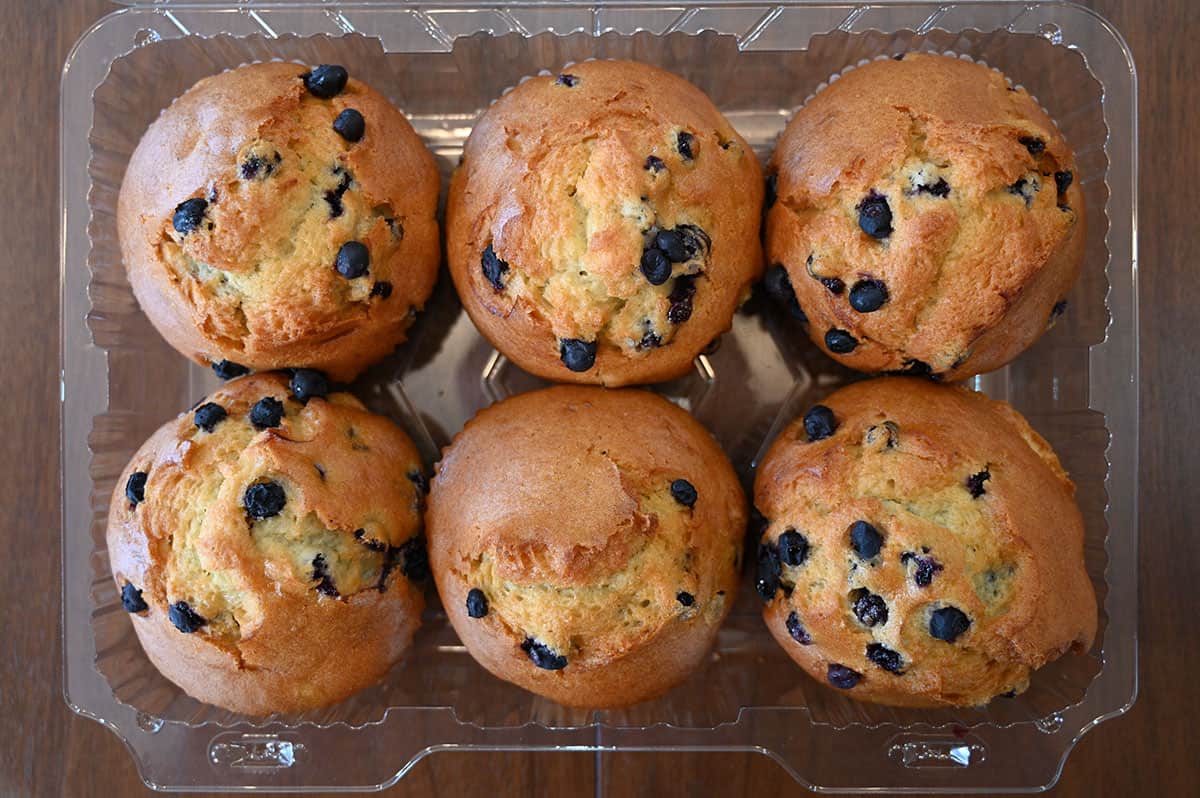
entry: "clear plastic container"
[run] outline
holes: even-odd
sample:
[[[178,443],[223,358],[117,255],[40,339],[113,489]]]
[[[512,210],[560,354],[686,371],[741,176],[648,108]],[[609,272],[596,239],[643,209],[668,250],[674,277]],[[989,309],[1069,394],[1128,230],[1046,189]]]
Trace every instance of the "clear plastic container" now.
[[[419,758],[438,750],[741,750],[768,754],[804,785],[825,790],[1037,791],[1054,783],[1072,746],[1092,725],[1128,710],[1136,693],[1138,342],[1136,279],[1136,76],[1128,48],[1108,23],[1083,7],[1059,3],[877,3],[869,5],[782,3],[437,3],[157,3],[113,12],[85,34],[68,58],[62,81],[62,457],[65,692],[70,707],[107,725],[125,741],[146,784],[163,789],[375,789],[396,782]],[[764,158],[791,113],[826,77],[864,58],[908,50],[950,51],[992,64],[1036,95],[1075,147],[1089,214],[1086,265],[1067,314],[1052,331],[1009,367],[976,380],[976,387],[1012,402],[1056,448],[1076,481],[1087,528],[1086,562],[1102,603],[1101,633],[1088,656],[1068,656],[1037,673],[1027,694],[978,710],[921,712],[860,705],[807,679],[766,632],[748,579],[710,660],[692,679],[663,698],[620,711],[569,711],[494,679],[465,654],[434,597],[410,657],[379,685],[335,707],[305,715],[253,721],[195,702],[157,674],[139,647],[109,574],[104,538],[108,496],[125,461],[150,432],[216,385],[212,373],[185,362],[162,341],[139,311],[121,267],[115,232],[116,197],[126,160],[145,127],[166,104],[200,77],[250,61],[275,58],[343,63],[404,108],[448,175],[475,118],[501,91],[528,74],[592,56],[637,58],[681,73],[705,89]],[[739,312],[732,329],[685,379],[659,388],[712,427],[747,480],[771,433],[809,403],[853,376],[824,357],[758,297]],[[474,330],[444,277],[408,343],[354,386],[360,396],[410,429],[429,462],[471,414],[494,399],[539,384],[498,356]]]

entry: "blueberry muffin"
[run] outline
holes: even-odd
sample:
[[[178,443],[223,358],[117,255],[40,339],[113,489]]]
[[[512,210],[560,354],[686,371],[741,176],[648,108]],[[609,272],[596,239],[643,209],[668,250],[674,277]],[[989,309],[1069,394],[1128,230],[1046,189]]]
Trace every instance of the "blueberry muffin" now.
[[[694,357],[731,325],[732,315],[762,271],[759,226],[763,190],[760,167],[752,150],[701,91],[681,77],[644,64],[615,61],[594,61],[572,65],[560,75],[532,77],[498,100],[473,128],[451,186],[447,209],[447,249],[451,273],[464,307],[482,334],[521,368],[549,380],[615,386],[668,380],[687,372]]]
[[[758,553],[757,588],[765,603],[764,620],[781,645],[809,674],[856,699],[891,705],[920,707],[985,705],[992,697],[1025,691],[1032,671],[1067,652],[1089,650],[1097,627],[1097,602],[1083,562],[1083,525],[1071,482],[1050,447],[1011,406],[959,387],[939,386],[921,378],[891,377],[850,385],[813,407],[781,433],[758,469],[754,502],[767,520]]]
[[[909,372],[955,381],[1000,368],[1032,344],[1066,308],[1066,296],[1079,272],[1084,243],[1084,207],[1073,155],[1054,123],[1025,90],[1011,87],[998,71],[950,56],[913,53],[853,68],[814,96],[796,115],[783,133],[770,165],[778,196],[767,216],[768,290],[806,320],[810,337],[828,354],[851,368],[869,372]]]
[[[686,412],[656,395],[640,391],[607,391],[592,387],[560,386],[512,397],[477,414],[445,451],[433,481],[427,516],[431,566],[446,613],[473,658],[496,676],[565,705],[596,708],[622,706],[659,695],[682,680],[704,659],[733,601],[745,521],[744,498],[729,461],[709,433]]]
[[[198,700],[250,715],[299,712],[333,703],[380,679],[407,649],[424,608],[422,590],[416,584],[428,571],[421,526],[424,477],[416,448],[392,422],[369,412],[349,393],[326,393],[320,378],[298,370],[293,377],[269,372],[236,379],[158,430],[135,454],[118,481],[110,506],[107,537],[112,573],[146,654],[162,674]]]
[[[126,271],[142,309],[167,341],[184,355],[230,376],[251,369],[302,367],[319,369],[344,382],[395,348],[433,289],[440,257],[436,211],[439,180],[434,160],[400,110],[338,65],[305,66],[276,62],[246,66],[201,80],[167,108],[149,128],[130,159],[118,200],[118,226]]]

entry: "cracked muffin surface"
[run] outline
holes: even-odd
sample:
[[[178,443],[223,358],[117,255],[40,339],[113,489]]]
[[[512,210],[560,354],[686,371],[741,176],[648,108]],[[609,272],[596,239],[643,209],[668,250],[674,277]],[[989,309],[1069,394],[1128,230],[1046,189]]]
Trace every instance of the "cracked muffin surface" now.
[[[516,396],[479,412],[445,451],[432,483],[427,516],[431,566],[446,613],[471,655],[494,675],[569,706],[616,707],[657,696],[685,678],[704,658],[733,602],[745,522],[744,498],[730,463],[709,433],[686,412],[652,393],[561,386]]]
[[[404,654],[419,623],[424,598],[416,581],[427,571],[421,524],[424,479],[416,448],[390,420],[370,413],[351,394],[339,393],[297,399],[285,374],[263,373],[234,380],[162,427],[136,452],[120,477],[110,504],[107,538],[112,573],[145,652],[162,674],[199,700],[251,715],[299,712],[333,703],[378,680]]]
[[[143,311],[172,346],[197,362],[215,364],[225,361],[260,370],[285,367],[316,367],[345,382],[404,340],[406,331],[432,291],[441,255],[435,213],[440,180],[433,159],[403,114],[382,96],[335,65],[308,66],[276,62],[245,66],[199,81],[153,121],[131,158],[118,201],[118,227],[127,274]]]
[[[447,250],[451,273],[463,305],[483,336],[521,367],[547,379],[614,386],[662,381],[685,373],[695,355],[731,325],[733,313],[761,272],[761,248],[758,236],[763,190],[760,167],[752,150],[699,89],[678,76],[641,63],[592,60],[566,67],[561,74],[531,77],[496,101],[473,128],[451,185],[447,208]]]
[[[846,71],[799,110],[782,135],[768,170],[776,183],[777,198],[767,215],[766,250],[777,298],[798,306],[812,340],[833,358],[860,371],[921,373],[952,381],[1000,368],[1030,346],[1066,308],[1065,299],[1079,272],[1084,243],[1084,206],[1073,154],[1053,122],[1024,89],[1010,87],[1002,74],[985,66],[949,56],[909,52],[900,59],[882,59]]]
[[[1051,448],[1011,406],[966,389],[911,377],[889,377],[853,384],[834,393],[783,430],[763,460],[756,478],[755,505],[767,520],[758,552],[757,585],[769,631],[807,673],[859,700],[902,706],[983,705],[996,696],[1024,692],[1032,671],[1068,652],[1089,651],[1097,628],[1097,603],[1083,559],[1084,527],[1072,484]]]

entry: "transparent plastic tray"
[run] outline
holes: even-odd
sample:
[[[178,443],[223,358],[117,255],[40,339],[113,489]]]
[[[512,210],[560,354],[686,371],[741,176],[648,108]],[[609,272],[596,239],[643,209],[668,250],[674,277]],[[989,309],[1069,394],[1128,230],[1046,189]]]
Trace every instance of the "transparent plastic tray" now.
[[[1061,3],[654,3],[243,3],[156,3],[111,13],[85,34],[67,59],[62,82],[62,458],[65,693],[72,710],[104,723],[125,741],[146,784],[163,789],[373,789],[390,785],[426,754],[446,749],[752,751],[771,756],[803,785],[826,790],[1037,791],[1054,783],[1074,743],[1093,725],[1128,710],[1136,693],[1138,362],[1136,276],[1136,75],[1128,49],[1112,26],[1082,7]],[[1089,216],[1085,271],[1058,326],[1009,367],[975,381],[976,387],[1014,403],[1053,444],[1076,481],[1087,528],[1086,562],[1102,603],[1101,632],[1090,654],[1066,657],[1037,673],[1027,694],[977,710],[912,711],[857,704],[805,677],[766,632],[748,577],[711,658],[689,681],[663,698],[620,711],[586,712],[562,708],[492,678],[464,652],[431,592],[431,604],[410,656],[377,687],[320,713],[253,721],[197,703],[159,676],[142,654],[109,575],[104,536],[108,496],[126,459],[151,431],[216,385],[212,374],[176,356],[141,315],[123,274],[114,229],[117,190],[131,149],[159,110],[201,76],[260,59],[338,62],[386,93],[407,112],[448,175],[475,118],[500,92],[527,74],[589,57],[633,57],[680,72],[708,92],[764,159],[790,114],[829,75],[864,58],[914,49],[955,52],[993,65],[1029,89],[1052,114],[1075,149]],[[852,376],[817,351],[757,294],[690,376],[659,388],[712,427],[749,483],[754,461],[775,428]],[[475,411],[498,398],[539,384],[498,356],[474,330],[444,276],[409,343],[353,386],[360,396],[410,429],[429,461]]]

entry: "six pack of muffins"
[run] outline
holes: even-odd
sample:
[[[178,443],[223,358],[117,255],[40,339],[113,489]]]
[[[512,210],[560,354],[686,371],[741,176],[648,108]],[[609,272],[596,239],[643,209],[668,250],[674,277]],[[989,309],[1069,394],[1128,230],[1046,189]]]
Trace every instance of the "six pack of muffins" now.
[[[1030,95],[984,64],[915,52],[848,69],[792,116],[764,170],[748,144],[701,90],[679,76],[638,62],[589,60],[523,81],[481,113],[453,172],[441,231],[436,162],[402,111],[343,65],[251,64],[200,81],[160,114],[133,153],[120,192],[118,223],[124,266],[143,312],[180,355],[210,367],[226,384],[159,429],[130,460],[113,493],[107,531],[112,576],[147,657],[163,675],[196,699],[248,715],[295,713],[330,705],[384,678],[409,650],[427,600],[439,600],[467,653],[492,675],[566,706],[613,708],[653,698],[685,681],[709,655],[747,566],[770,633],[803,673],[858,700],[913,707],[976,706],[1026,690],[1033,670],[1069,652],[1087,652],[1096,633],[1097,602],[1083,563],[1083,525],[1071,482],[1051,448],[1015,410],[956,383],[1010,363],[1054,323],[1081,268],[1085,217],[1073,154],[1054,123]],[[758,282],[817,348],[850,368],[884,376],[853,384],[815,403],[780,432],[746,490],[713,435],[684,409],[641,387],[680,377],[730,326]],[[398,425],[366,409],[345,387],[405,340],[438,281],[444,240],[449,279],[475,329],[513,364],[558,386],[513,396],[478,412],[429,469]]]

